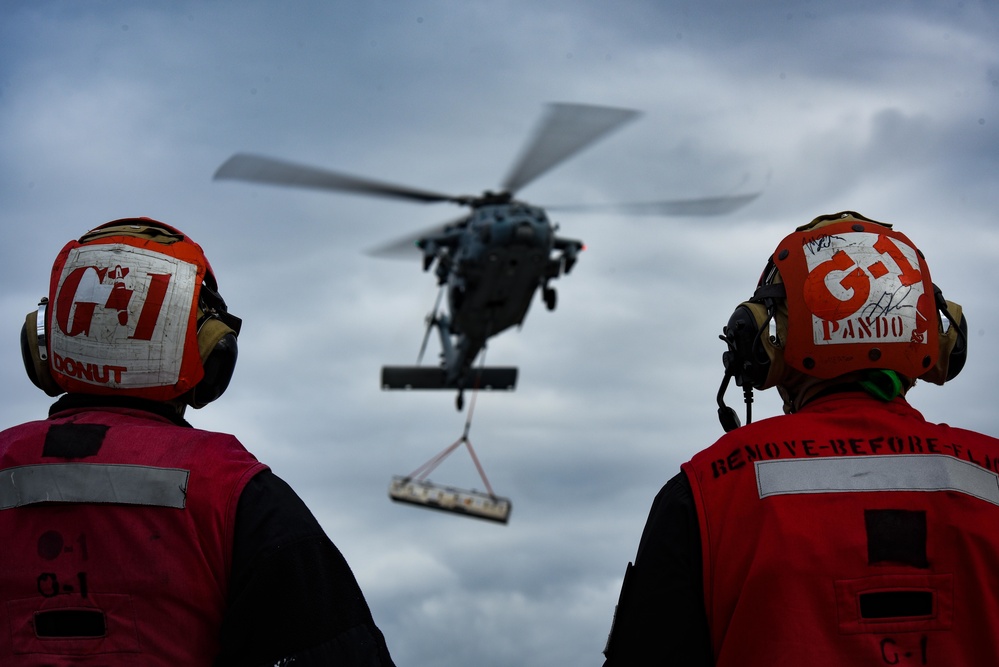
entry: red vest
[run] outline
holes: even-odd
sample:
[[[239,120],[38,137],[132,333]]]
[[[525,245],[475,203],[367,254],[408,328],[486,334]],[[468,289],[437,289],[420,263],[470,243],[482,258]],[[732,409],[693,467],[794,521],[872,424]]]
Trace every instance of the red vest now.
[[[820,398],[796,414],[761,421],[732,431],[683,466],[692,485],[699,519],[703,552],[705,604],[717,666],[812,667],[916,666],[949,667],[999,666],[999,440],[969,431],[930,423],[900,398],[887,405],[858,393]]]
[[[117,410],[61,412],[49,420],[27,423],[0,434],[0,665],[210,665],[218,651],[220,626],[226,605],[236,506],[247,480],[265,468],[232,436],[176,426],[148,412]]]

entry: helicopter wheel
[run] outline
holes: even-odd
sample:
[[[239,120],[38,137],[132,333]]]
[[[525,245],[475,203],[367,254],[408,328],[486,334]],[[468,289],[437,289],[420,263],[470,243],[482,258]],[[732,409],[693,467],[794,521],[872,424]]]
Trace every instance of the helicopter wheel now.
[[[550,287],[545,287],[543,291],[543,298],[547,308],[550,311],[555,310],[557,303],[557,293],[555,289]]]

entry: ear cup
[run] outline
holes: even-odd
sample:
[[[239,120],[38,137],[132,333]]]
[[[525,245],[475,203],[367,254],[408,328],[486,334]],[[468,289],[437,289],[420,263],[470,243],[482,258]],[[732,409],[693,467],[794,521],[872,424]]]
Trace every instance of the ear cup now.
[[[744,302],[736,308],[724,330],[724,338],[728,342],[729,350],[723,357],[724,364],[739,386],[750,386],[757,389],[764,389],[774,385],[781,369],[780,360],[773,343],[770,339],[769,324],[772,317],[762,303]]]
[[[238,353],[236,331],[213,316],[205,316],[199,328],[198,335],[199,351],[204,369],[204,376],[185,399],[192,407],[199,408],[219,398],[228,386],[233,373]],[[44,318],[44,311],[33,311],[27,314],[20,335],[22,358],[26,373],[33,384],[44,391],[47,395],[55,397],[65,392],[54,380],[49,370],[47,360],[42,360],[38,338],[38,320],[40,313]]]
[[[56,384],[50,373],[47,360],[43,360],[38,341],[38,319],[40,312],[36,310],[27,314],[20,336],[22,357],[27,375],[33,384],[44,391],[47,395],[55,397],[65,392]],[[41,310],[42,318],[45,310]]]
[[[948,360],[948,367],[946,375],[946,381],[949,381],[958,375],[963,368],[967,359],[968,345],[967,340],[968,324],[966,319],[963,314],[963,310],[960,305],[953,302],[948,301],[948,310],[958,323],[956,339],[947,356]],[[943,357],[943,349],[941,355]]]
[[[204,376],[185,398],[186,402],[193,407],[198,409],[219,398],[228,386],[233,374],[238,354],[237,337],[235,330],[213,316],[203,316],[198,329],[198,344],[204,370]]]
[[[940,331],[938,336],[939,344],[939,353],[936,365],[926,373],[918,378],[936,384],[941,385],[957,376],[964,367],[967,357],[967,335],[968,325],[961,306],[951,301],[943,301],[945,307],[941,309],[941,330],[944,320],[951,322],[947,332]]]

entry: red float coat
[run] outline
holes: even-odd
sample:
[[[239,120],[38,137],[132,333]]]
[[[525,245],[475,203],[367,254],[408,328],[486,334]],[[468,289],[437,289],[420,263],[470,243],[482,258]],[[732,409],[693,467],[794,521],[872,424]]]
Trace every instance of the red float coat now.
[[[250,478],[265,468],[232,436],[182,427],[145,411],[111,408],[60,412],[49,419],[20,425],[0,434],[0,665],[210,665],[219,648],[219,631],[226,604],[235,514],[241,491]]]
[[[796,414],[764,420],[730,432],[683,467],[691,483],[700,525],[706,611],[716,665],[822,667],[900,665],[941,667],[999,665],[999,475],[999,440],[977,433],[928,422],[901,398],[885,404],[857,392],[818,398]]]

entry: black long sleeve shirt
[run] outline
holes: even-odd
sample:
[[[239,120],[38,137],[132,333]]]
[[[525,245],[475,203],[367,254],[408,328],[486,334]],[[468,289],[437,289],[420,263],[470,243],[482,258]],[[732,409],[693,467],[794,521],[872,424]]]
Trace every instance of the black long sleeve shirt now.
[[[685,474],[681,472],[668,481],[654,500],[640,543],[634,564],[628,565],[605,654],[604,667],[620,667],[638,665],[652,665],[686,667],[710,667],[713,663],[703,593],[700,532],[691,486]]]

